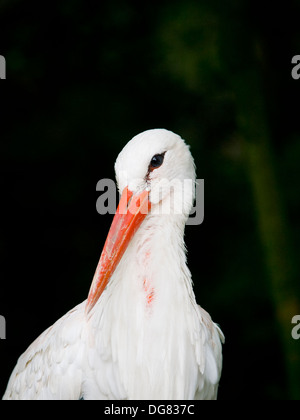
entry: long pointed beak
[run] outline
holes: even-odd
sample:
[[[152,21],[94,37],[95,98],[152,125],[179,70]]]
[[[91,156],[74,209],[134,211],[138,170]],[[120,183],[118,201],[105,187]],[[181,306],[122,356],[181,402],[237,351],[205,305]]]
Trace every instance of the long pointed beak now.
[[[149,199],[149,191],[144,191],[139,194],[135,195],[126,187],[123,191],[118,208],[114,217],[96,270],[90,289],[86,306],[86,315],[90,312],[100,297],[120,261],[132,238],[149,212],[151,205]]]

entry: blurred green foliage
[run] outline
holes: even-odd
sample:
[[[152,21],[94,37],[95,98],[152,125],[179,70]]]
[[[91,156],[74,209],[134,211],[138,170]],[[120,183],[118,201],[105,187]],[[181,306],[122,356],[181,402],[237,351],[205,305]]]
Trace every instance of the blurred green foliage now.
[[[189,265],[193,275],[197,300],[221,326],[225,334],[224,367],[219,394],[219,399],[300,399],[300,342],[291,339],[291,318],[300,312],[299,262],[300,236],[299,164],[300,152],[299,110],[300,82],[291,78],[291,58],[300,52],[299,5],[296,1],[264,7],[259,1],[165,0],[139,3],[115,0],[106,3],[78,0],[53,1],[49,3],[19,0],[2,1],[0,5],[0,52],[7,60],[7,80],[0,85],[1,103],[0,187],[2,194],[2,221],[0,230],[1,280],[0,313],[7,318],[7,340],[0,341],[1,363],[1,394],[18,356],[35,337],[71,307],[85,298],[111,220],[110,216],[99,216],[95,210],[97,180],[104,178],[114,178],[113,164],[119,151],[132,136],[148,128],[163,127],[180,134],[190,145],[197,167],[198,178],[205,178],[205,222],[200,226],[186,228]]]

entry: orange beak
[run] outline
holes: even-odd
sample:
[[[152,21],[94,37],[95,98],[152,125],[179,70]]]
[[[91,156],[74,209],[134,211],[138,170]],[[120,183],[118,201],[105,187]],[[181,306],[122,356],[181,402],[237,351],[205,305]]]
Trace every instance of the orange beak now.
[[[87,315],[97,302],[108,283],[130,242],[136,232],[145,218],[151,206],[149,199],[149,191],[144,191],[136,196],[126,187],[123,191],[118,208],[114,217],[104,246],[89,292],[86,308]]]

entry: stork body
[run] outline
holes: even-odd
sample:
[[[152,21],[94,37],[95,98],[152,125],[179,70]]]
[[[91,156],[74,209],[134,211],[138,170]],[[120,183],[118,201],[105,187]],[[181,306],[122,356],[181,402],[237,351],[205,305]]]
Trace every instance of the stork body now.
[[[159,183],[163,179],[190,179],[195,182],[194,164],[188,148],[180,137],[166,130],[150,130],[137,136],[126,145],[116,161],[116,174],[122,197],[93,280],[88,299],[69,312],[41,335],[20,358],[10,378],[4,399],[215,399],[222,368],[221,342],[224,335],[207,313],[197,305],[192,287],[191,275],[187,267],[183,237],[185,223],[193,202],[193,189],[182,190],[179,195]],[[121,214],[121,205],[133,206],[135,196],[139,201],[129,219]],[[142,201],[148,205],[148,210],[144,215],[140,208]],[[173,210],[180,200],[181,212]],[[124,198],[126,192],[130,196]]]

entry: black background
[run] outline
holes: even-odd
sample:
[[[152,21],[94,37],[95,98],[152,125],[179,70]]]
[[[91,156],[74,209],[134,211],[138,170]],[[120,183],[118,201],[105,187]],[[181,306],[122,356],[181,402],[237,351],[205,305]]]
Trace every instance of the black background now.
[[[0,80],[1,109],[0,180],[1,204],[0,242],[0,314],[6,317],[7,339],[0,341],[0,395],[4,392],[10,374],[19,356],[37,336],[72,307],[85,299],[112,219],[110,215],[100,216],[96,211],[96,183],[103,178],[114,178],[114,162],[122,147],[136,134],[149,128],[167,128],[181,135],[190,145],[197,167],[197,178],[205,178],[205,219],[203,225],[186,227],[189,266],[193,275],[197,300],[225,332],[224,367],[219,393],[219,399],[290,399],[284,363],[284,350],[281,346],[266,268],[257,226],[256,215],[237,122],[239,104],[235,97],[233,80],[237,80],[242,69],[253,67],[253,45],[257,46],[262,84],[261,92],[266,105],[266,120],[279,183],[286,209],[286,219],[291,231],[291,242],[295,255],[299,255],[299,111],[300,81],[291,79],[292,57],[300,53],[298,24],[299,5],[294,2],[264,8],[260,2],[226,2],[226,7],[219,2],[169,1],[135,3],[128,1],[95,2],[78,0],[44,2],[12,0],[0,2],[0,53],[7,59],[7,80]],[[299,296],[299,288],[295,287],[295,296]],[[245,86],[245,102],[249,92]]]

